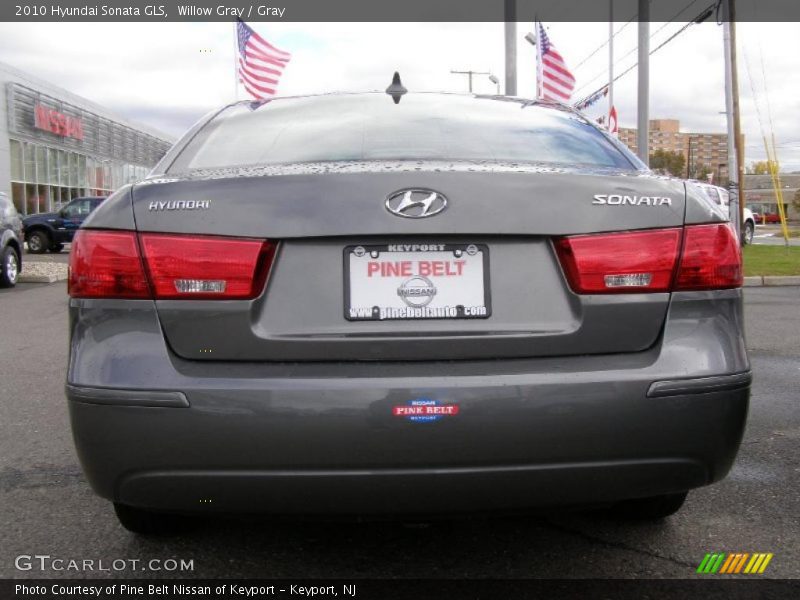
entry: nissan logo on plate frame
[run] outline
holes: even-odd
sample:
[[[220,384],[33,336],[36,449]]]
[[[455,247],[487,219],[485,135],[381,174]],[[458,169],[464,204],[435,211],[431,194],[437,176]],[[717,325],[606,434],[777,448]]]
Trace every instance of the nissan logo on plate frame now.
[[[408,218],[421,218],[433,216],[442,212],[447,206],[448,202],[445,196],[438,192],[432,190],[420,188],[398,190],[387,197],[385,204],[388,211],[397,216]]]

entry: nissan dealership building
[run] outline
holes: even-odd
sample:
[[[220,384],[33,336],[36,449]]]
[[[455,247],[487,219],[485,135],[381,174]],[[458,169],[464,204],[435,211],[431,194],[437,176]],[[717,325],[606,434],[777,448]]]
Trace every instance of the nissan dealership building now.
[[[123,184],[140,179],[154,166],[172,144],[169,136],[142,125],[129,122],[106,109],[83,98],[0,62],[0,86],[4,95],[0,107],[0,191],[6,192],[22,215],[53,211],[74,197],[88,195],[106,195]]]

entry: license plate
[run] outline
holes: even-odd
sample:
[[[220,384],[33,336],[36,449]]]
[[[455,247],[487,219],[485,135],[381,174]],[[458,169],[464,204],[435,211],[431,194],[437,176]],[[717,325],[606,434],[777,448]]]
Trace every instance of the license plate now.
[[[490,317],[491,312],[488,264],[488,248],[481,244],[389,244],[349,246],[344,249],[345,302],[343,315],[349,320],[470,319]]]

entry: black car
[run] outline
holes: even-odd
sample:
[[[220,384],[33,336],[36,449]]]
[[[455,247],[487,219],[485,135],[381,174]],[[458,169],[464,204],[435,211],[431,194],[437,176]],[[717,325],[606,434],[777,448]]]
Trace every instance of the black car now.
[[[0,192],[0,287],[12,287],[16,284],[21,267],[22,229],[22,222],[13,204],[4,192]]]
[[[88,215],[102,203],[105,197],[79,197],[72,200],[57,212],[35,214],[24,219],[25,240],[31,253],[38,254],[48,251],[57,252],[62,251],[64,243],[71,243],[75,233]]]

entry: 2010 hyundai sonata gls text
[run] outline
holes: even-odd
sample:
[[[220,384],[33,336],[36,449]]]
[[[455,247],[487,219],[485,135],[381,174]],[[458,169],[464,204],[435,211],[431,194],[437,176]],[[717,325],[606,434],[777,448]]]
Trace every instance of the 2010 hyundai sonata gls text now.
[[[692,184],[654,175],[623,146],[564,105],[501,97],[371,93],[298,97],[233,104],[205,118],[181,139],[146,180],[115,192],[86,222],[75,238],[70,267],[70,352],[67,393],[75,441],[87,478],[98,494],[113,501],[123,524],[134,531],[152,531],[171,513],[240,512],[397,515],[515,510],[541,506],[622,503],[631,514],[661,518],[679,508],[688,490],[722,479],[732,464],[745,425],[751,376],[743,339],[740,254],[737,239],[725,217]]]

